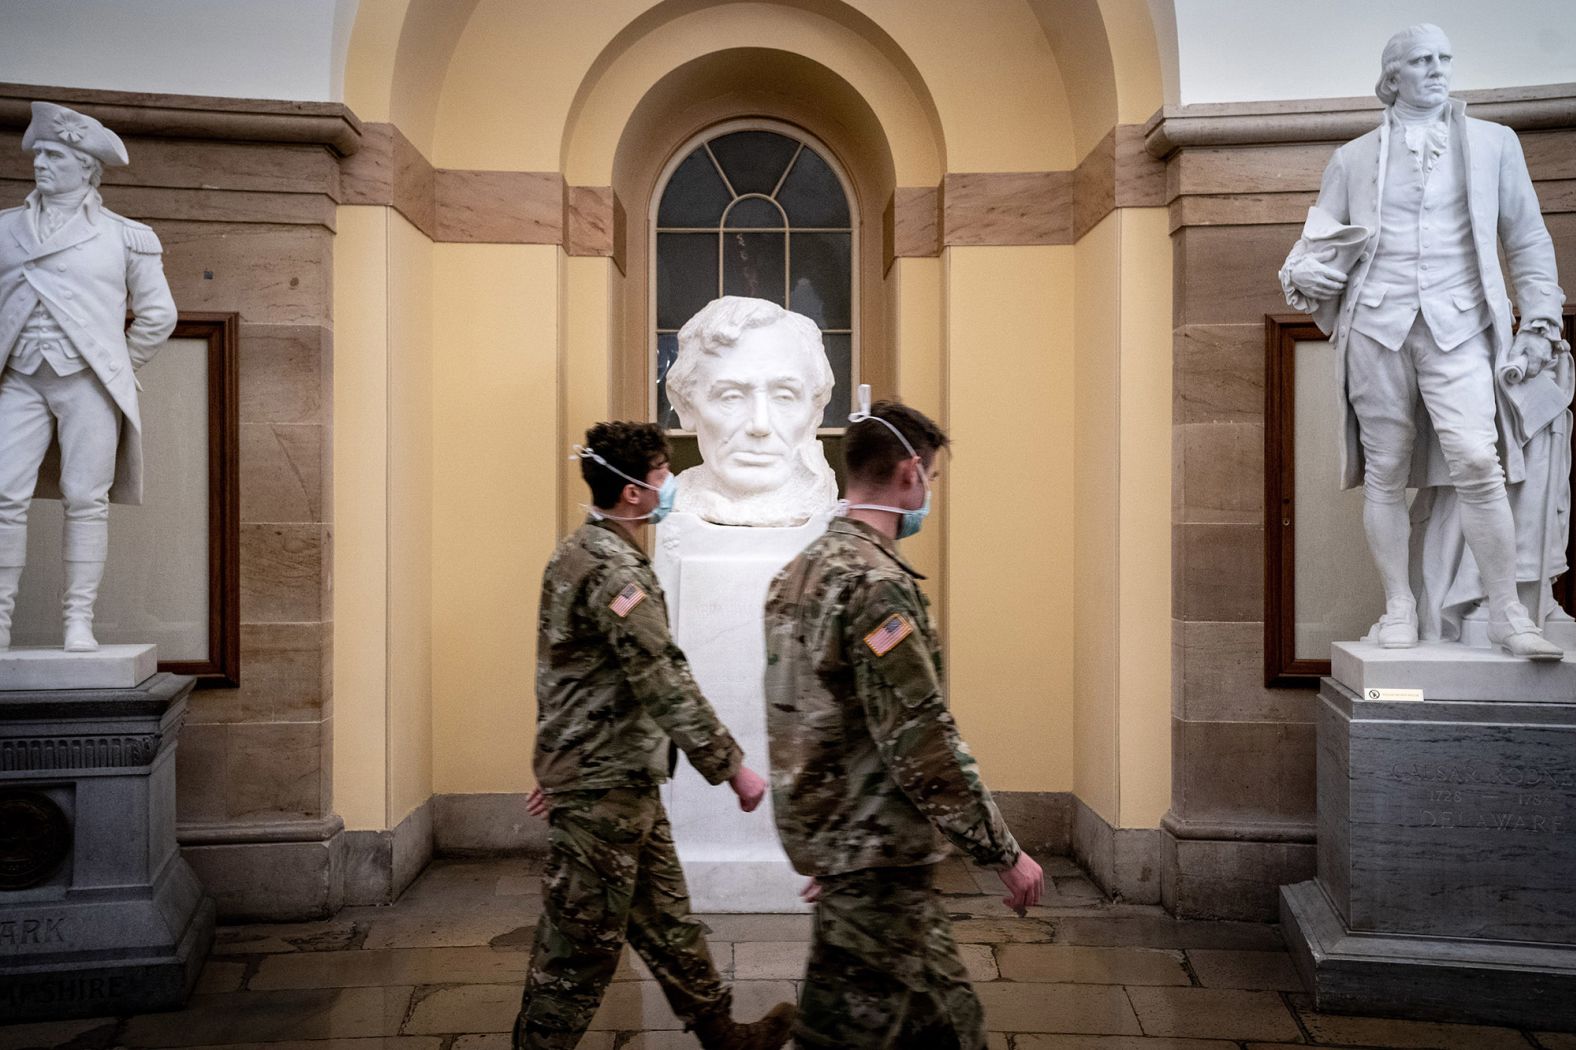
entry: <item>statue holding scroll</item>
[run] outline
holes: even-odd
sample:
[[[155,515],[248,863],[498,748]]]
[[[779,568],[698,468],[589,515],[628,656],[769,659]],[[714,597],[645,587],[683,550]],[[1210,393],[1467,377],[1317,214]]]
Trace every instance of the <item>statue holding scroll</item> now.
[[[1333,341],[1341,375],[1340,406],[1344,417],[1343,486],[1364,488],[1364,528],[1383,584],[1387,605],[1370,638],[1384,648],[1408,648],[1425,639],[1460,638],[1463,621],[1481,602],[1488,611],[1487,639],[1511,656],[1559,660],[1563,651],[1543,634],[1546,623],[1563,616],[1548,596],[1549,579],[1563,571],[1568,518],[1570,357],[1561,335],[1561,304],[1553,249],[1517,138],[1509,128],[1465,116],[1464,104],[1449,97],[1452,47],[1439,27],[1423,24],[1398,32],[1385,46],[1376,93],[1387,106],[1379,127],[1338,149],[1325,171],[1317,204],[1279,275],[1289,304],[1312,314]],[[1515,332],[1497,250],[1502,248],[1521,319]],[[1410,511],[1404,497],[1408,486],[1421,490]]]

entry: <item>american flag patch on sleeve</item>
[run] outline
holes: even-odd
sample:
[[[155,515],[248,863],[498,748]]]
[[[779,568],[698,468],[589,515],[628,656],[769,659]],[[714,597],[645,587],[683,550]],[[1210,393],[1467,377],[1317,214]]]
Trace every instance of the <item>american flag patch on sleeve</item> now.
[[[635,583],[630,583],[617,594],[608,607],[620,618],[624,618],[642,601],[647,597],[646,592]]]
[[[913,627],[910,621],[900,614],[893,614],[878,627],[865,636],[864,642],[876,656],[883,656],[913,632]]]

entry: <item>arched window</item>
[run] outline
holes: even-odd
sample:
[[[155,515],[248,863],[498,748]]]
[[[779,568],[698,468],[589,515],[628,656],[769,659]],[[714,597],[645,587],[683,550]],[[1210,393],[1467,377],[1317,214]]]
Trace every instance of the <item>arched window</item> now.
[[[671,431],[680,425],[666,397],[665,378],[677,352],[677,330],[707,302],[721,295],[744,295],[770,300],[811,318],[820,326],[836,385],[822,422],[824,427],[842,429],[858,373],[856,254],[855,233],[858,224],[848,183],[824,147],[790,125],[756,121],[714,128],[682,147],[658,183],[654,206],[654,279],[652,340],[655,362],[652,401],[656,419]]]

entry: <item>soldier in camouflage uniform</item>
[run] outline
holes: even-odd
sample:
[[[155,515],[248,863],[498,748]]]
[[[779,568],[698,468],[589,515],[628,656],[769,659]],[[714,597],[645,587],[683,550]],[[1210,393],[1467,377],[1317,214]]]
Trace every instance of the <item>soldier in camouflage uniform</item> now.
[[[655,424],[603,423],[592,428],[579,455],[595,503],[587,521],[559,545],[545,570],[539,615],[537,674],[538,717],[534,769],[538,786],[527,807],[550,821],[549,856],[543,878],[544,902],[513,1040],[515,1050],[572,1050],[585,1031],[616,968],[626,937],[652,970],[675,1014],[694,1030],[707,1050],[777,1050],[788,1038],[794,1008],[784,1002],[755,1025],[738,1025],[731,1020],[731,991],[719,977],[704,938],[706,927],[690,916],[687,890],[657,786],[668,778],[679,746],[708,782],[730,784],[747,812],[764,797],[765,781],[742,764],[742,752],[699,690],[669,632],[663,594],[634,531],[672,505],[666,439]]]
[[[773,579],[766,605],[767,670],[765,675],[773,797],[779,835],[796,870],[813,877],[805,897],[816,902],[814,934],[794,1039],[799,1050],[897,1048],[982,1050],[986,1044],[983,1015],[934,887],[934,870],[950,843],[981,865],[1000,869],[1010,905],[1021,911],[1038,900],[1044,881],[1039,865],[1018,847],[982,780],[946,704],[939,644],[914,570],[896,553],[895,540],[916,531],[929,507],[929,471],[948,439],[930,419],[899,403],[881,402],[850,426],[844,439],[849,510]]]

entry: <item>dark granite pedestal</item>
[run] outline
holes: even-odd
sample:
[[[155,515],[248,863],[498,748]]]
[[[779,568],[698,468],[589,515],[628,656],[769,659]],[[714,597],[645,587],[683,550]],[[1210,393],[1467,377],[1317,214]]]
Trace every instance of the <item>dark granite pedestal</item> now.
[[[1576,1030],[1576,696],[1571,702],[1367,701],[1329,677],[1321,685],[1317,732],[1318,844],[1317,879],[1281,888],[1281,919],[1294,958],[1319,1010]]]
[[[0,1018],[15,1020],[96,1016],[172,1008],[184,1003],[211,945],[215,908],[177,848],[175,836],[175,742],[194,680],[161,673],[130,689],[0,691]]]

